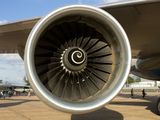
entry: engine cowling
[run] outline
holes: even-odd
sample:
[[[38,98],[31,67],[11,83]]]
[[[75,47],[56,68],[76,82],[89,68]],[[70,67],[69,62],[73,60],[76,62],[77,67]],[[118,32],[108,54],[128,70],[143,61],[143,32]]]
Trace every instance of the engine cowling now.
[[[98,109],[102,107],[116,96],[122,88],[128,76],[130,69],[131,58],[131,54],[129,42],[126,34],[121,26],[111,15],[104,11],[98,8],[86,5],[72,5],[70,6],[66,6],[55,10],[51,12],[42,18],[35,26],[32,30],[28,38],[25,49],[25,62],[26,72],[31,85],[34,91],[39,98],[48,105],[53,108],[64,112],[76,114],[80,114],[90,112]]]

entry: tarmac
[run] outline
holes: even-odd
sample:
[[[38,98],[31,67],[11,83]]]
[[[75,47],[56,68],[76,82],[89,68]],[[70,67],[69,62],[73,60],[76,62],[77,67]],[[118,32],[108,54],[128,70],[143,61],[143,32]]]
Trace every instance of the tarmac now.
[[[48,106],[42,102],[40,101],[38,97],[32,94],[32,96],[30,97],[21,95],[19,96],[6,97],[6,99],[1,98],[0,101],[0,120],[160,120],[160,116],[158,114],[157,116],[156,104],[157,100],[160,96],[160,94],[155,92],[153,93],[147,93],[147,96],[143,100],[141,93],[134,93],[134,98],[129,98],[130,94],[131,93],[120,93],[112,102],[108,104],[104,107],[96,111],[90,113],[84,114],[76,114],[78,115],[73,114],[63,113],[53,109]]]

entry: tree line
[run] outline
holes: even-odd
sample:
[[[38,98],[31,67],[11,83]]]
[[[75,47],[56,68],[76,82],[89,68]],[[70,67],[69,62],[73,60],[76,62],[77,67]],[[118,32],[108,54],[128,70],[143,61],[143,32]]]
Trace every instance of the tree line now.
[[[130,76],[128,76],[128,78],[126,82],[126,84],[128,84],[137,82],[141,82],[141,78],[139,77],[138,77],[134,80],[135,79]]]

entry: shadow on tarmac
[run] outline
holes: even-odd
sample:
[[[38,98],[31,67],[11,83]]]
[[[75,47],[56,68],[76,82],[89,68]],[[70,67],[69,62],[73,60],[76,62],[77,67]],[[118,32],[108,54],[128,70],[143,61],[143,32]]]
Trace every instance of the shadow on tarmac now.
[[[134,94],[134,98],[130,99],[129,98],[130,94],[119,94],[118,96],[123,98],[127,98],[125,99],[127,100],[121,99],[121,101],[115,102],[114,101],[108,104],[122,105],[126,105],[126,109],[127,109],[127,105],[134,106],[147,106],[146,109],[146,110],[150,110],[153,113],[157,115],[157,111],[156,106],[157,101],[160,95],[156,95],[154,96],[148,95],[143,99],[141,94]],[[85,114],[81,114],[73,115],[71,116],[71,120],[84,120],[93,119],[98,120],[102,119],[107,118],[110,120],[123,120],[123,115],[120,113],[116,111],[110,110],[104,107],[105,108],[102,108],[96,111],[89,113]],[[12,103],[1,103],[0,105],[1,109],[3,107],[7,107],[19,105],[26,102],[39,101],[40,103],[40,100],[30,100],[18,99],[14,99],[10,98],[8,99],[4,99],[7,100],[16,101]],[[134,99],[138,99],[143,101],[136,102],[138,101],[134,101]]]
[[[96,111],[90,113],[84,114],[80,114],[74,115],[74,113],[71,117],[71,120],[101,120],[105,119],[112,120],[123,120],[124,118],[122,114],[118,112],[111,110],[108,109],[104,107]]]
[[[127,105],[136,106],[147,106],[146,110],[149,110],[153,113],[157,115],[157,108],[156,104],[158,99],[160,96],[160,95],[150,96],[152,95],[147,95],[146,94],[145,99],[142,98],[142,95],[138,94],[134,94],[134,98],[131,98],[131,100],[134,100],[130,102],[126,101],[128,102],[122,100],[122,103],[121,101],[119,102],[111,102],[110,104],[122,105],[126,105],[127,108]],[[129,98],[130,94],[119,94],[118,96],[126,98]],[[135,100],[133,99],[145,100],[146,102],[143,101],[141,102],[134,101]]]
[[[17,102],[15,103],[6,103],[0,104],[0,108],[7,107],[9,107],[19,105],[25,102]]]
[[[17,99],[4,99],[7,100],[16,101],[20,101],[20,102],[6,103],[4,103],[0,104],[0,108],[7,107],[9,107],[19,105],[23,103],[34,101],[41,101],[39,100],[31,100]]]

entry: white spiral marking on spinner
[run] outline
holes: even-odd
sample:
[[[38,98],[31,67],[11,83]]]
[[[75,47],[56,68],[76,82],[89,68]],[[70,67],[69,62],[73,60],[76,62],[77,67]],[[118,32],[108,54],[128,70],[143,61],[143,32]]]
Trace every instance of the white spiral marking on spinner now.
[[[74,56],[74,54],[77,54],[77,58],[81,58],[83,55],[81,51],[75,51],[72,53],[71,58],[73,62],[76,64],[80,64],[83,63],[85,59],[85,56],[84,59],[81,62],[76,62],[73,57]],[[78,53],[78,54],[77,53]]]

